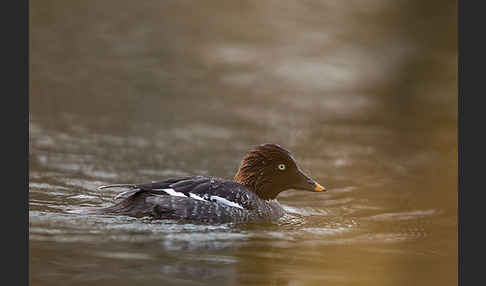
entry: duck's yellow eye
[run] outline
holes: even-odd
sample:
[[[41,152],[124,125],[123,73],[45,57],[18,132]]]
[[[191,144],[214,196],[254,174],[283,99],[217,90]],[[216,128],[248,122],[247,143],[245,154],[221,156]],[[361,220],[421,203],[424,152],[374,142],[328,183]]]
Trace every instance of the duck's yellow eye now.
[[[282,171],[286,169],[286,168],[285,164],[279,164],[278,167],[278,169]]]

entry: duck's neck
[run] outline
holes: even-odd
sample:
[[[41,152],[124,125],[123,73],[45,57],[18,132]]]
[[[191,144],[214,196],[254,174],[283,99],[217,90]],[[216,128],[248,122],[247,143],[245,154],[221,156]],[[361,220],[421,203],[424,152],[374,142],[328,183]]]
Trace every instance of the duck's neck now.
[[[242,168],[240,168],[235,176],[233,180],[237,183],[243,185],[249,190],[255,193],[259,193],[257,191],[259,186],[258,186],[255,173],[245,172],[240,169]]]
[[[246,172],[240,168],[234,178],[234,181],[246,187],[250,191],[258,195],[258,197],[264,200],[274,200],[281,191],[274,190],[270,187],[271,185],[269,181],[265,180],[265,177],[259,172]]]

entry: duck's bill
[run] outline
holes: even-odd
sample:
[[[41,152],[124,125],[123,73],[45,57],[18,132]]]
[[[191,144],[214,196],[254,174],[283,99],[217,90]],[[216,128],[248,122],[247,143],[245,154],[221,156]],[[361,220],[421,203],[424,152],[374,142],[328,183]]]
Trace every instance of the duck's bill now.
[[[293,187],[294,189],[298,189],[316,192],[322,192],[326,191],[326,188],[315,181],[307,175],[301,171],[299,169],[298,174],[298,181]]]

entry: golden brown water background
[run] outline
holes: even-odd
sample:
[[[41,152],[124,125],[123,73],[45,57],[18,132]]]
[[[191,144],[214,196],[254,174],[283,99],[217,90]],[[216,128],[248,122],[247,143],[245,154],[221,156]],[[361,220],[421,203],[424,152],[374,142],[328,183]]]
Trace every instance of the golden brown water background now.
[[[452,1],[119,1],[82,1],[30,0],[29,231],[29,273],[31,285],[457,285],[457,73],[456,3]],[[254,145],[268,142],[277,143],[290,149],[302,168],[330,190],[326,194],[289,191],[278,197],[289,213],[278,223],[228,225],[204,225],[121,216],[89,216],[69,213],[76,208],[111,205],[117,190],[96,191],[99,184],[144,182],[177,176],[201,174],[232,178],[245,152]]]

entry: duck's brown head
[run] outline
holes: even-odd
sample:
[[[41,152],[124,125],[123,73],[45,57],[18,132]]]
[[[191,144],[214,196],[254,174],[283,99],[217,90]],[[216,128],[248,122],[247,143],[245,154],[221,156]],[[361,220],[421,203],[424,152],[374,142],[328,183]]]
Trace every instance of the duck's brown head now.
[[[326,191],[327,190],[303,172],[297,165],[295,160],[289,151],[276,144],[264,144],[256,147],[248,152],[241,163],[237,173],[234,178],[234,181],[246,186],[250,190],[254,192],[261,198],[266,200],[275,199],[280,192],[290,189],[304,190],[316,192]]]

